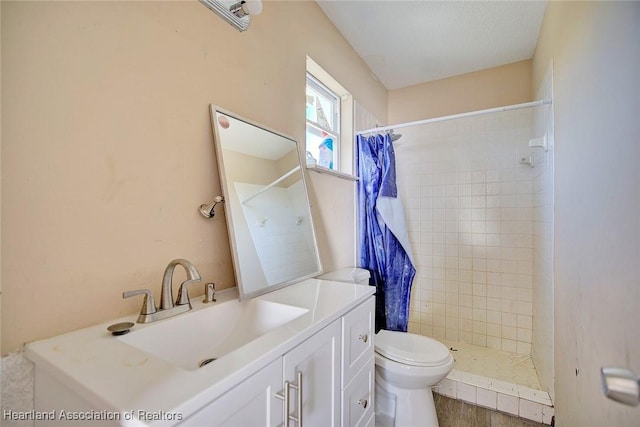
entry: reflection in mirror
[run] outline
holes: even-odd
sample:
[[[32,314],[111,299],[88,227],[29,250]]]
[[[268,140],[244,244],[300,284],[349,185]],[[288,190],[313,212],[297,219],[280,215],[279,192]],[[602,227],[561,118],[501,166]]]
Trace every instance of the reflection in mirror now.
[[[225,211],[232,249],[235,272],[241,298],[256,296],[319,274],[321,269],[307,192],[296,141],[212,105],[211,116],[214,130],[219,171],[225,199]]]

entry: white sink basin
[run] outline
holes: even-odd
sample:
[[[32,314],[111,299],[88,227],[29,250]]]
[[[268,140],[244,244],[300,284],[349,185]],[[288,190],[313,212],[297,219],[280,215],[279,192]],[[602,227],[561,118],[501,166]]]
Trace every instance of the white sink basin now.
[[[237,300],[215,303],[209,307],[196,310],[138,328],[134,328],[131,332],[118,338],[123,342],[190,371],[198,369],[204,361],[212,361],[299,317],[308,311],[308,309],[257,299],[241,302]]]

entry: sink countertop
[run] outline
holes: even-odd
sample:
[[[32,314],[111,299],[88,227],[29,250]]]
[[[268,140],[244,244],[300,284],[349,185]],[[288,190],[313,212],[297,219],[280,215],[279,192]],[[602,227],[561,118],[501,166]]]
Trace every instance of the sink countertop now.
[[[31,343],[26,346],[26,356],[41,368],[82,397],[95,409],[122,413],[141,410],[157,413],[181,413],[183,421],[222,394],[367,299],[375,291],[375,287],[309,279],[258,297],[258,299],[306,308],[308,312],[197,370],[186,370],[120,341],[106,330],[109,325],[119,322],[135,322],[137,318],[135,314],[76,331]],[[131,421],[120,421],[125,426],[170,426],[181,422],[173,420],[142,421],[135,419]],[[238,297],[234,288],[216,293],[218,304]],[[194,310],[215,309],[215,304],[204,304],[195,296],[192,302]],[[170,318],[149,324],[135,324],[131,332],[163,322],[171,322]],[[166,345],[171,345],[170,335]]]

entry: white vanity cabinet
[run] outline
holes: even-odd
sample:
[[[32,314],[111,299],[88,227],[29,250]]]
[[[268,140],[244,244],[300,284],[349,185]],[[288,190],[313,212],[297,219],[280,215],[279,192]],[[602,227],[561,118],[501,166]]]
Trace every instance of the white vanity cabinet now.
[[[282,402],[272,397],[282,389],[282,362],[281,358],[274,361],[190,417],[180,424],[181,427],[193,427],[212,426],[229,427],[252,426],[277,426],[282,424]]]
[[[337,320],[332,323],[256,373],[181,423],[180,427],[195,427],[210,426],[231,427],[256,426],[274,427],[283,425],[285,402],[285,392],[283,388],[288,387],[287,398],[291,426],[310,426],[327,427],[340,425],[340,385],[341,321]],[[302,416],[302,424],[296,422]],[[302,407],[299,403],[302,396]]]
[[[374,300],[372,287],[310,279],[256,298],[256,302],[246,307],[229,295],[220,297],[216,305],[196,304],[192,313],[161,321],[154,325],[136,325],[130,336],[136,339],[135,345],[109,334],[106,330],[113,321],[28,344],[26,348],[26,356],[35,363],[35,410],[42,412],[73,412],[86,417],[116,414],[91,425],[165,427],[192,427],[215,426],[238,427],[277,427],[285,425],[285,389],[288,399],[288,425],[292,427],[351,427],[372,425],[374,394]],[[275,303],[276,310],[261,312],[266,323],[295,309],[304,311],[301,315],[255,338],[249,337],[247,343],[202,368],[197,368],[201,341],[184,340],[177,344],[175,331],[216,314],[231,319],[229,312],[243,308],[259,315],[255,306],[272,309]],[[169,337],[161,355],[135,346],[157,336]],[[251,332],[251,318],[242,316],[231,337]],[[60,418],[52,421],[37,422],[36,426],[66,426],[68,422]],[[220,323],[211,322],[211,333],[219,333]],[[135,320],[132,316],[115,320],[122,322]],[[192,353],[181,351],[185,346],[193,349]],[[151,335],[135,333],[147,329]],[[182,357],[177,363],[175,353]]]
[[[180,424],[181,427],[223,426],[228,427],[258,426],[273,427],[283,425],[285,402],[284,388],[288,387],[287,398],[291,426],[310,426],[327,427],[340,425],[340,353],[341,347],[340,330],[340,320],[335,321],[253,375]],[[302,425],[295,421],[302,416]],[[301,407],[299,397],[303,396]]]
[[[225,427],[254,426],[276,427],[284,424],[284,388],[289,387],[288,395],[289,425],[299,427],[351,427],[373,425],[374,360],[373,356],[374,298],[371,298],[301,343],[250,377],[180,424],[181,427],[199,427],[204,425]],[[302,423],[296,421],[301,415]],[[298,389],[301,380],[302,388]]]

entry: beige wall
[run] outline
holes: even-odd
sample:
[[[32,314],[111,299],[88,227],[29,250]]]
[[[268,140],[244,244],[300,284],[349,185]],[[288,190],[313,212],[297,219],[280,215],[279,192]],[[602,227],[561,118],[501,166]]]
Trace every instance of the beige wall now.
[[[268,185],[279,177],[278,165],[276,161],[265,158],[229,150],[225,150],[224,155],[224,161],[226,176],[229,185],[233,185],[235,181],[246,183],[261,185]],[[285,187],[283,184],[278,186]]]
[[[533,88],[538,86],[551,59],[554,67],[555,153],[555,324],[556,424],[562,426],[629,426],[638,424],[639,409],[624,406],[606,399],[600,389],[600,366],[614,365],[625,366],[640,374],[640,341],[638,337],[640,290],[640,123],[640,43],[640,2],[549,2],[533,63]]]
[[[531,101],[531,60],[527,60],[453,77],[429,82],[389,92],[389,103],[388,110],[389,124],[395,124],[502,106],[527,102]]]
[[[387,93],[314,2],[266,2],[263,13],[254,19],[248,32],[241,34],[197,2],[1,2],[2,55],[2,353],[28,342],[138,311],[141,300],[122,300],[121,291],[148,287],[158,296],[163,269],[172,258],[185,257],[196,264],[205,281],[214,281],[224,288],[234,284],[226,227],[222,216],[207,221],[199,215],[197,207],[220,193],[208,107],[212,103],[287,134],[304,140],[305,60],[308,54],[347,88],[359,102],[378,117],[386,117]],[[334,268],[353,264],[353,242],[344,243],[344,235],[353,234],[353,184],[333,177],[310,174],[312,196],[325,268]],[[334,222],[326,228],[329,214]]]

